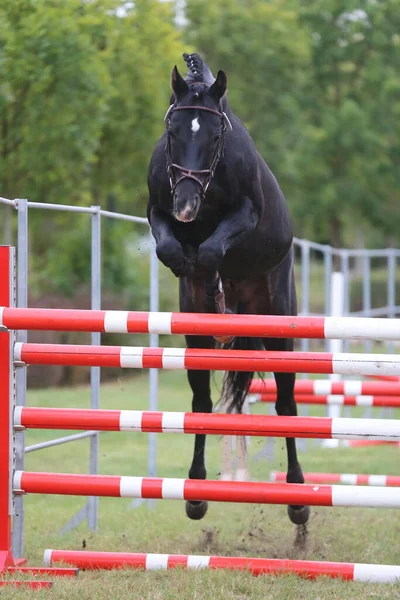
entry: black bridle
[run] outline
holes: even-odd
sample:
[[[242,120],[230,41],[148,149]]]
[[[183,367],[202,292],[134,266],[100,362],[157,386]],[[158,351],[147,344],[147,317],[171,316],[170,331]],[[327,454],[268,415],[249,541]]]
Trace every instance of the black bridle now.
[[[170,183],[171,190],[171,194],[174,195],[177,185],[184,179],[191,179],[197,182],[201,190],[202,199],[204,198],[209,185],[213,177],[219,161],[223,155],[227,125],[232,129],[232,126],[226,113],[206,107],[198,106],[177,106],[173,104],[169,108],[165,116],[164,120],[167,124],[167,138],[165,148],[166,155],[167,171]],[[172,161],[170,145],[170,135],[168,129],[169,118],[172,113],[178,110],[189,110],[206,111],[221,117],[221,133],[218,139],[211,164],[209,168],[200,170],[188,169]]]

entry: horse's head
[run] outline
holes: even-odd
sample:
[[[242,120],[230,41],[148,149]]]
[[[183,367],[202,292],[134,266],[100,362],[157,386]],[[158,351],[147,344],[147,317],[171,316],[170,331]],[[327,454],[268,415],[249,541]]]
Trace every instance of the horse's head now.
[[[173,199],[173,215],[178,221],[187,222],[193,221],[197,215],[224,148],[226,125],[231,126],[229,120],[221,106],[221,101],[227,89],[227,79],[224,71],[219,71],[216,80],[210,87],[203,83],[193,83],[188,85],[179,73],[176,65],[172,71],[171,82],[175,101],[170,107],[166,115],[167,136],[166,149],[167,165]]]

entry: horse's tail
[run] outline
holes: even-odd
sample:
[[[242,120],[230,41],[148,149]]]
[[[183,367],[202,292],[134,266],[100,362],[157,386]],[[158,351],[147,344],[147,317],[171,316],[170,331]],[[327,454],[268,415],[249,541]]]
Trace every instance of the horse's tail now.
[[[221,398],[221,404],[227,412],[234,412],[241,413],[251,383],[255,372],[227,371],[224,376],[222,393]],[[230,344],[225,347],[230,349],[245,350],[262,350],[264,347],[260,338],[239,337],[235,337]]]

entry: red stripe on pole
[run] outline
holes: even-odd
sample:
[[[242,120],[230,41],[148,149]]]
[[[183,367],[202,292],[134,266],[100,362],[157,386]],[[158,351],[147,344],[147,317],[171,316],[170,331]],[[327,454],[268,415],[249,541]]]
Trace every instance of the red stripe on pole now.
[[[312,338],[325,339],[324,329],[325,317],[303,317],[256,315],[238,315],[234,314],[228,315],[172,313],[171,330],[173,334],[183,334],[204,335],[223,336],[227,335],[257,337]]]
[[[352,447],[365,447],[370,446],[389,445],[398,447],[400,446],[400,442],[393,441],[377,440],[369,440],[359,439],[357,440],[350,440],[346,443]]]
[[[246,503],[279,504],[332,506],[332,492],[330,486],[319,487],[307,486],[303,484],[290,484],[247,482],[225,481],[212,481],[186,480],[184,488],[184,500],[203,501],[201,500]]]
[[[105,476],[101,475],[93,476],[80,474],[39,473],[23,471],[21,479],[21,489],[26,492],[48,494],[74,495],[81,496],[95,496],[120,497],[120,485],[121,477],[117,476]]]
[[[31,429],[72,429],[87,430],[110,431],[120,431],[120,417],[121,411],[117,410],[70,409],[56,408],[39,408],[23,407],[21,413],[21,425]]]
[[[336,405],[351,406],[359,406],[364,407],[368,406],[383,407],[400,408],[400,397],[398,398],[394,396],[372,396],[372,404],[363,404],[357,401],[358,396],[342,396],[342,401]],[[296,403],[301,404],[307,404],[324,405],[328,404],[328,395],[317,395],[296,393],[295,398]],[[261,393],[259,399],[263,402],[276,402],[276,393],[267,394]],[[335,403],[329,402],[330,405]]]
[[[388,382],[361,382],[361,395],[384,396],[396,396],[400,397],[400,384]],[[264,381],[256,378],[251,384],[250,389],[250,393],[276,393],[276,385],[274,380],[269,379]],[[295,395],[302,394],[314,394],[315,385],[318,380],[300,380],[295,382]],[[345,394],[345,386],[347,382],[343,381],[335,382],[328,382],[331,387],[330,395],[341,395]]]
[[[190,434],[232,435],[283,437],[331,438],[332,432],[332,419],[324,417],[237,415],[232,414],[184,413],[183,433]],[[27,428],[119,431],[121,411],[107,410],[77,409],[64,409],[23,407],[21,411],[21,425]],[[159,433],[163,432],[163,415],[168,416],[172,418],[180,413],[170,413],[143,411],[141,421],[141,428],[143,432],[152,432]]]
[[[186,479],[184,483],[184,499],[194,501],[208,500],[212,501],[250,503],[303,505],[332,506],[332,491],[331,486],[316,486],[301,484],[291,484],[248,482],[240,482],[205,480],[192,480]],[[21,482],[21,489],[28,493],[59,494],[85,496],[101,496],[120,497],[120,477],[110,476],[23,472]],[[152,498],[161,498],[163,478],[143,478],[142,483],[141,497]]]
[[[47,344],[39,344],[23,343],[21,346],[21,360],[27,364],[58,365],[87,366],[120,367],[120,358],[121,348],[114,346],[86,346]]]
[[[395,476],[387,475],[386,478],[386,486],[391,487],[393,486],[394,487],[400,486],[400,476]]]
[[[157,478],[143,478],[142,487],[142,498],[157,499],[162,499],[162,487],[163,479]]]
[[[340,483],[341,479],[341,474],[333,473],[308,472],[303,474],[305,482],[312,483],[331,484]],[[287,472],[273,472],[272,479],[276,482],[286,482]]]
[[[127,329],[129,333],[149,333],[148,321],[150,312],[129,312],[127,320]]]
[[[332,373],[332,353],[283,352],[263,351],[250,351],[199,349],[187,349],[185,355],[185,368],[190,369],[213,370],[212,369],[242,371],[292,372],[321,373]]]
[[[147,554],[143,553],[103,552],[77,551],[51,550],[51,564],[55,564],[61,562],[72,565],[82,570],[93,570],[102,569],[109,570],[119,568],[129,567],[139,569],[146,569],[146,558]]]
[[[272,559],[239,557],[210,556],[208,567],[212,569],[223,569],[249,571],[252,575],[294,573],[307,579],[314,579],[319,576],[325,576],[350,580],[354,580],[354,563],[346,563]],[[146,569],[146,554],[107,552],[73,551],[51,550],[51,564],[62,562],[73,565],[83,570],[112,569],[119,568]],[[177,566],[186,567],[191,557],[186,555],[168,555],[167,568],[173,568]]]
[[[253,575],[272,574],[296,574],[307,579],[314,579],[320,576],[328,576],[332,578],[339,578],[347,580],[353,580],[354,576],[354,564],[348,563],[325,563],[321,562],[272,559],[246,558],[226,557],[211,557],[209,565],[211,569],[228,569],[232,570],[236,569],[250,571]]]
[[[23,308],[10,308],[4,310],[3,317],[4,324],[8,329],[15,330],[71,331],[104,332],[104,323],[105,311],[97,310],[75,310],[32,308],[27,309]]]
[[[163,368],[162,360],[163,352],[164,348],[144,348],[143,353],[143,368]]]
[[[150,432],[161,433],[163,432],[162,425],[162,418],[163,412],[156,412],[144,411],[142,418],[142,432]]]

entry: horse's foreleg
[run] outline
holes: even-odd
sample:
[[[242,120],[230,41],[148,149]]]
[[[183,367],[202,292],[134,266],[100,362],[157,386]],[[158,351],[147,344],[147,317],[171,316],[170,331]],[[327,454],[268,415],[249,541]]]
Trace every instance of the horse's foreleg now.
[[[157,206],[153,206],[150,210],[148,216],[151,226],[152,233],[156,241],[156,252],[159,259],[166,267],[170,268],[173,273],[178,277],[186,276],[192,270],[195,260],[185,250],[180,242],[175,237],[172,226],[173,221],[167,214],[160,210]]]
[[[241,243],[255,228],[258,222],[258,216],[254,204],[249,198],[245,197],[238,207],[232,208],[221,220],[212,235],[199,246],[197,258],[197,263],[209,273],[214,274],[217,272],[227,251]]]
[[[212,403],[210,385],[210,371],[188,370],[188,380],[193,393],[192,404],[192,412],[212,413]],[[195,438],[194,453],[192,463],[189,472],[189,479],[206,479],[205,454],[206,435],[196,433]],[[202,518],[206,513],[208,506],[207,501],[186,501],[186,513],[189,518],[197,520]],[[214,341],[212,337],[186,336],[187,347],[210,348],[214,347]]]

